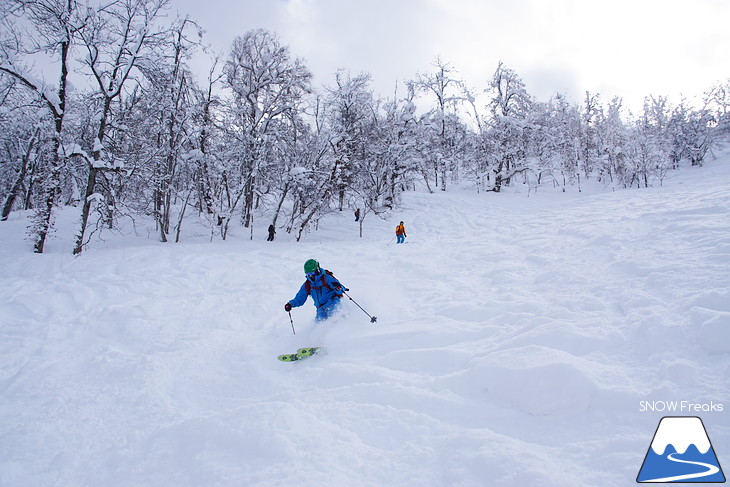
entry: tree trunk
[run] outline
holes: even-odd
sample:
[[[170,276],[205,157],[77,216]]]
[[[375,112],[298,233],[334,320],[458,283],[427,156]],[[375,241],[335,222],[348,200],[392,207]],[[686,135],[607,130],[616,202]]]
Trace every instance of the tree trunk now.
[[[82,252],[84,243],[84,238],[90,212],[92,201],[92,197],[96,185],[97,169],[92,165],[89,170],[89,174],[83,203],[81,219],[81,228],[76,240],[76,243],[73,252],[74,256]]]
[[[252,217],[254,198],[254,182],[255,176],[252,174],[250,174],[246,181],[245,186],[244,208],[243,211],[244,222],[244,227],[249,228],[252,223]]]
[[[27,171],[32,151],[41,130],[37,129],[29,142],[27,149],[21,160],[21,166],[16,179],[6,199],[2,212],[1,220],[6,221],[12,209],[13,205],[21,190],[27,174]]]
[[[272,225],[276,226],[276,223],[282,207],[290,187],[289,180],[285,184],[280,198],[272,221]]]
[[[41,207],[36,214],[35,219],[34,229],[36,237],[34,248],[34,253],[43,253],[45,246],[46,239],[52,227],[53,221],[53,209],[58,195],[61,191],[61,169],[62,161],[59,152],[61,148],[61,138],[63,122],[63,111],[55,116],[55,133],[53,137],[52,148],[53,151],[50,176],[46,181],[44,185],[46,197]],[[65,62],[63,65],[65,72]]]

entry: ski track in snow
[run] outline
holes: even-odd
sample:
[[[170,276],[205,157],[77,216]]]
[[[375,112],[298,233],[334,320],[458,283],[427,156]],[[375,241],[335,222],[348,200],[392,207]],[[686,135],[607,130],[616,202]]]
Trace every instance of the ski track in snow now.
[[[685,168],[656,189],[557,193],[541,189],[529,195],[518,186],[498,195],[455,189],[442,193],[406,193],[403,208],[384,222],[368,214],[362,240],[349,211],[331,216],[299,244],[280,230],[274,243],[265,242],[265,216],[252,242],[246,229],[234,228],[229,241],[206,243],[205,231],[189,225],[183,244],[158,244],[153,238],[107,236],[77,258],[70,255],[76,212],[60,213],[58,237],[49,243],[47,255],[33,255],[22,238],[26,221],[19,213],[0,225],[0,486],[264,486],[294,483],[298,485],[401,486],[620,486],[632,484],[661,413],[639,413],[641,400],[683,400],[730,405],[730,157],[725,157],[701,169]],[[302,263],[312,256],[335,273],[362,307],[379,318],[376,324],[345,298],[342,313],[327,323],[315,324],[312,301],[292,311],[296,336],[283,307],[303,282]],[[727,413],[703,413],[721,462],[730,450],[730,422]],[[325,345],[328,353],[290,365],[278,362],[275,356],[313,345]],[[406,221],[407,245],[388,243],[399,220]]]

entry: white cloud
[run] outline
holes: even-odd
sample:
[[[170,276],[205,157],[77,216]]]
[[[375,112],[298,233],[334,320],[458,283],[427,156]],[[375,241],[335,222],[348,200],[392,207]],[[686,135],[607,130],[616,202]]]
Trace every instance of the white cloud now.
[[[250,29],[262,27],[278,34],[294,55],[305,58],[318,83],[328,82],[339,67],[373,74],[373,85],[379,95],[390,96],[396,81],[401,82],[429,69],[437,54],[451,64],[468,84],[477,89],[485,88],[499,61],[503,61],[523,78],[531,94],[544,100],[556,92],[566,93],[574,102],[580,102],[586,90],[600,93],[605,101],[617,95],[623,97],[629,106],[638,107],[646,94],[667,95],[675,102],[682,93],[688,96],[699,95],[714,83],[730,78],[729,46],[725,23],[730,16],[730,3],[723,0],[696,0],[692,2],[669,0],[498,0],[248,0],[214,8],[204,2],[177,0],[176,5],[181,13],[188,12],[208,30],[206,38],[224,52],[235,37]]]

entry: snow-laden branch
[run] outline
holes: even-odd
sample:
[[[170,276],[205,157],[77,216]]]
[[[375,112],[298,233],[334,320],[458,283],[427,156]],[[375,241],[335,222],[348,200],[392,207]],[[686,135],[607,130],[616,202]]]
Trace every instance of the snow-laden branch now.
[[[54,88],[46,83],[27,72],[19,69],[11,64],[4,63],[0,65],[0,72],[4,72],[17,80],[27,88],[36,93],[39,97],[49,108],[55,117],[60,117],[63,113],[60,98]]]

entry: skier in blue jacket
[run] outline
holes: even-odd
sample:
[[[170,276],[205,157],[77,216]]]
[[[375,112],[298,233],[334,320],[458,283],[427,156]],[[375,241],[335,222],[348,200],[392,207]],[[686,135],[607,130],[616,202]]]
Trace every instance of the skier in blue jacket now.
[[[310,295],[316,308],[316,321],[323,321],[330,317],[339,305],[343,292],[348,290],[334,277],[330,271],[321,269],[319,263],[313,259],[308,259],[304,265],[304,270],[306,279],[294,298],[287,302],[284,306],[285,311],[289,312],[292,308],[302,306]]]

